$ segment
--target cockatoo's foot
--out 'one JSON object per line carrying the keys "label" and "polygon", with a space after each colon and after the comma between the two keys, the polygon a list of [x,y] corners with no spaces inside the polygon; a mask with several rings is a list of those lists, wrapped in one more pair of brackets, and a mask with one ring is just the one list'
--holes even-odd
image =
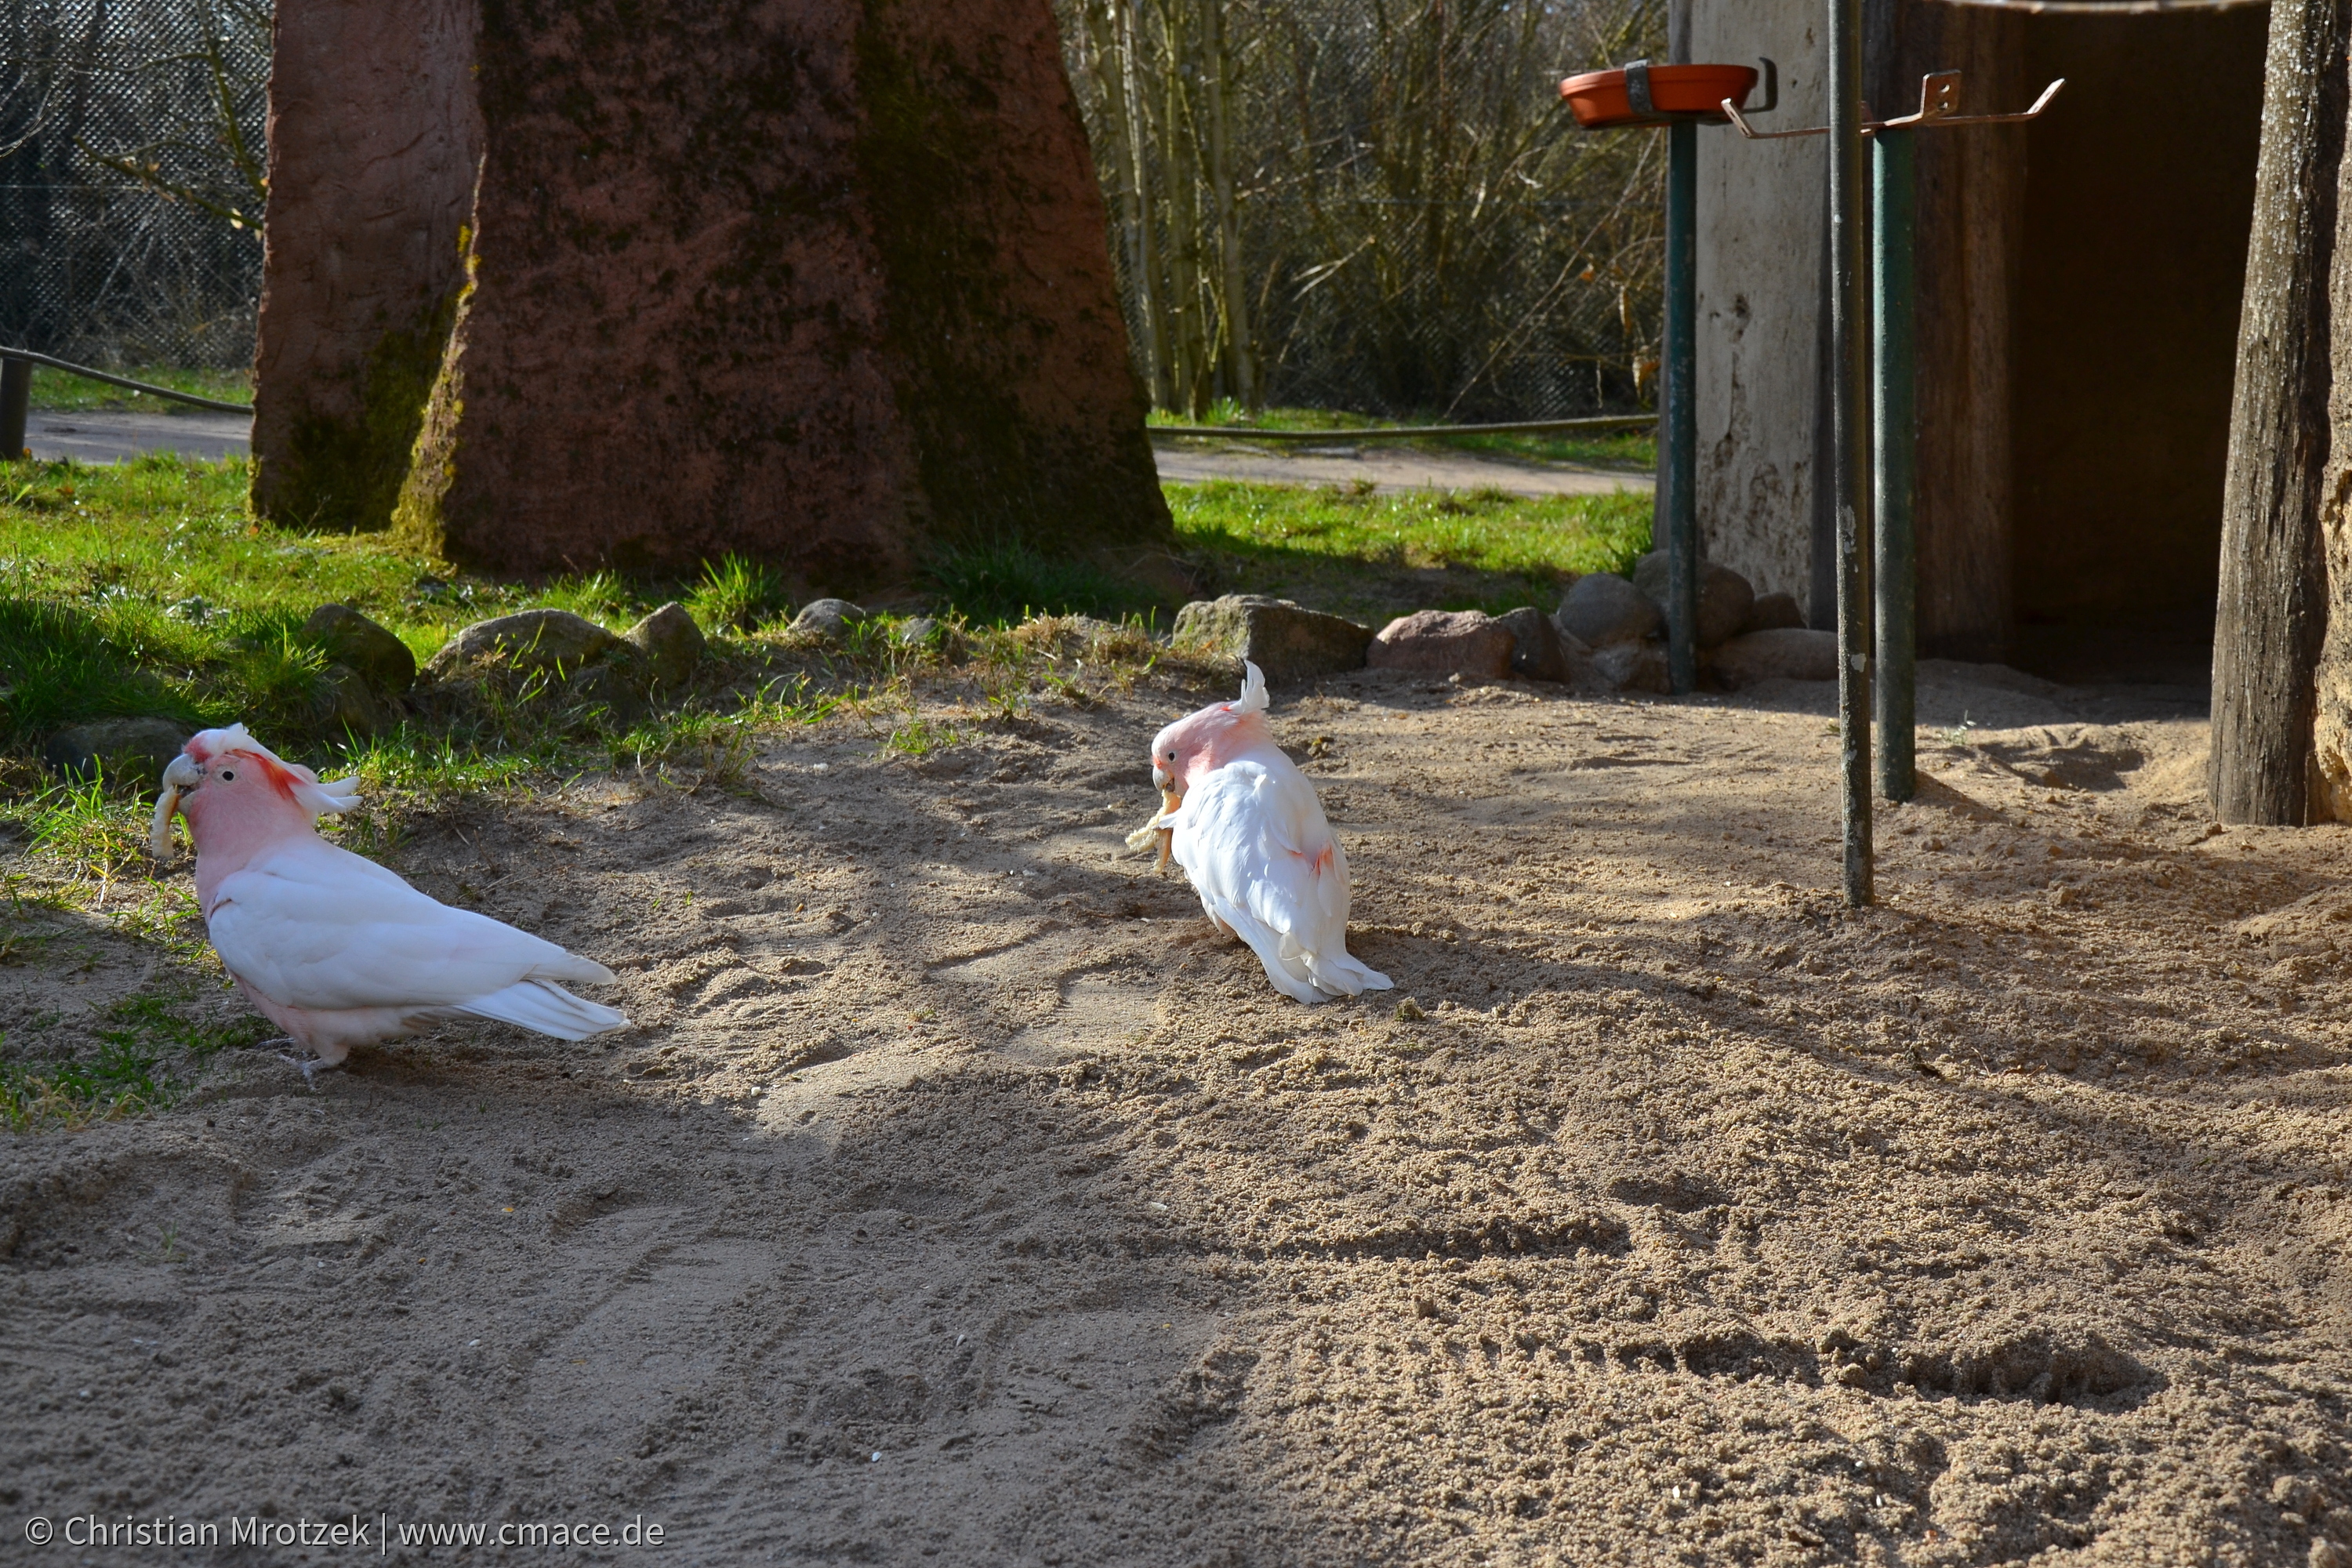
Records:
{"label": "cockatoo's foot", "polygon": [[[335,1070],[342,1067],[342,1062],[327,1063],[314,1054],[297,1055],[285,1051],[274,1051],[274,1055],[280,1060],[300,1071],[306,1084],[314,1093],[318,1091],[316,1080],[317,1074],[323,1070]],[[263,1043],[260,1048],[281,1045],[298,1045],[290,1037]]]}

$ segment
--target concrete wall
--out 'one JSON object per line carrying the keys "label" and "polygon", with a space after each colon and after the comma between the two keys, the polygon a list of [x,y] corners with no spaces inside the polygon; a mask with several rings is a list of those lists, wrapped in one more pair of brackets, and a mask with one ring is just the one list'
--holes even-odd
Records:
{"label": "concrete wall", "polygon": [[[1729,127],[1699,131],[1697,284],[1697,517],[1705,553],[1748,576],[1759,592],[1790,591],[1818,622],[1825,610],[1814,584],[1818,408],[1821,399],[1821,263],[1825,239],[1826,141],[1748,142]],[[1780,107],[1755,121],[1759,129],[1819,125],[1826,120],[1822,9],[1816,0],[1693,0],[1691,49],[1695,60],[1733,63],[1770,57],[1780,67]]]}

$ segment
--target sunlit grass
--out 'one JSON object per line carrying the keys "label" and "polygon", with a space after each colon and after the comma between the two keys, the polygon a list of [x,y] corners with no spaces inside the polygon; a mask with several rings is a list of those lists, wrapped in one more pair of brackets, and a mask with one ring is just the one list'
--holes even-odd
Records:
{"label": "sunlit grass", "polygon": [[1272,593],[1339,613],[1375,616],[1424,607],[1498,611],[1528,603],[1551,608],[1573,574],[1625,571],[1648,544],[1653,502],[1644,493],[1529,498],[1497,491],[1375,493],[1367,489],[1309,488],[1220,482],[1165,487],[1184,544],[1217,563],[1227,584],[1248,591]]}
{"label": "sunlit grass", "polygon": [[[32,375],[31,405],[36,410],[61,412],[119,410],[160,413],[188,409],[185,405],[44,367],[36,367]],[[152,366],[119,367],[94,365],[131,379],[223,402],[250,403],[252,395],[250,368],[211,369]]]}

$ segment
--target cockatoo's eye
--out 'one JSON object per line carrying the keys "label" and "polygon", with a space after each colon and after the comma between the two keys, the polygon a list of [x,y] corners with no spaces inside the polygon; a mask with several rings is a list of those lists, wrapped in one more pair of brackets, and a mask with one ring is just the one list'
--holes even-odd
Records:
{"label": "cockatoo's eye", "polygon": [[234,771],[224,769],[219,775],[223,783],[233,782],[236,776]]}

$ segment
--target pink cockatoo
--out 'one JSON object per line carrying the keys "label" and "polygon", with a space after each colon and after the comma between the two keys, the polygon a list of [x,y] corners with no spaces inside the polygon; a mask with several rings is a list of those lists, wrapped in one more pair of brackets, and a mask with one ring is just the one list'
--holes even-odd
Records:
{"label": "pink cockatoo", "polygon": [[447,907],[419,892],[393,872],[320,837],[316,817],[350,809],[358,801],[355,778],[321,783],[310,769],[282,762],[238,725],[198,732],[166,769],[152,826],[151,851],[160,861],[173,855],[171,818],[175,811],[186,817],[196,849],[195,889],[213,943],[246,998],[313,1057],[299,1063],[306,1075],[341,1065],[351,1047],[407,1034],[427,1021],[467,1016],[499,1020],[572,1041],[627,1026],[626,1016],[562,990],[558,981],[609,983],[615,978],[604,966],[478,913]]}
{"label": "pink cockatoo", "polygon": [[1152,777],[1163,794],[1163,808],[1150,828],[1167,829],[1166,854],[1183,867],[1213,924],[1253,948],[1275,988],[1304,1004],[1391,987],[1391,980],[1351,957],[1345,946],[1350,900],[1347,858],[1328,826],[1312,784],[1273,740],[1265,721],[1268,699],[1263,675],[1254,663],[1245,663],[1245,682],[1238,700],[1207,707],[1163,729],[1152,743]]}

